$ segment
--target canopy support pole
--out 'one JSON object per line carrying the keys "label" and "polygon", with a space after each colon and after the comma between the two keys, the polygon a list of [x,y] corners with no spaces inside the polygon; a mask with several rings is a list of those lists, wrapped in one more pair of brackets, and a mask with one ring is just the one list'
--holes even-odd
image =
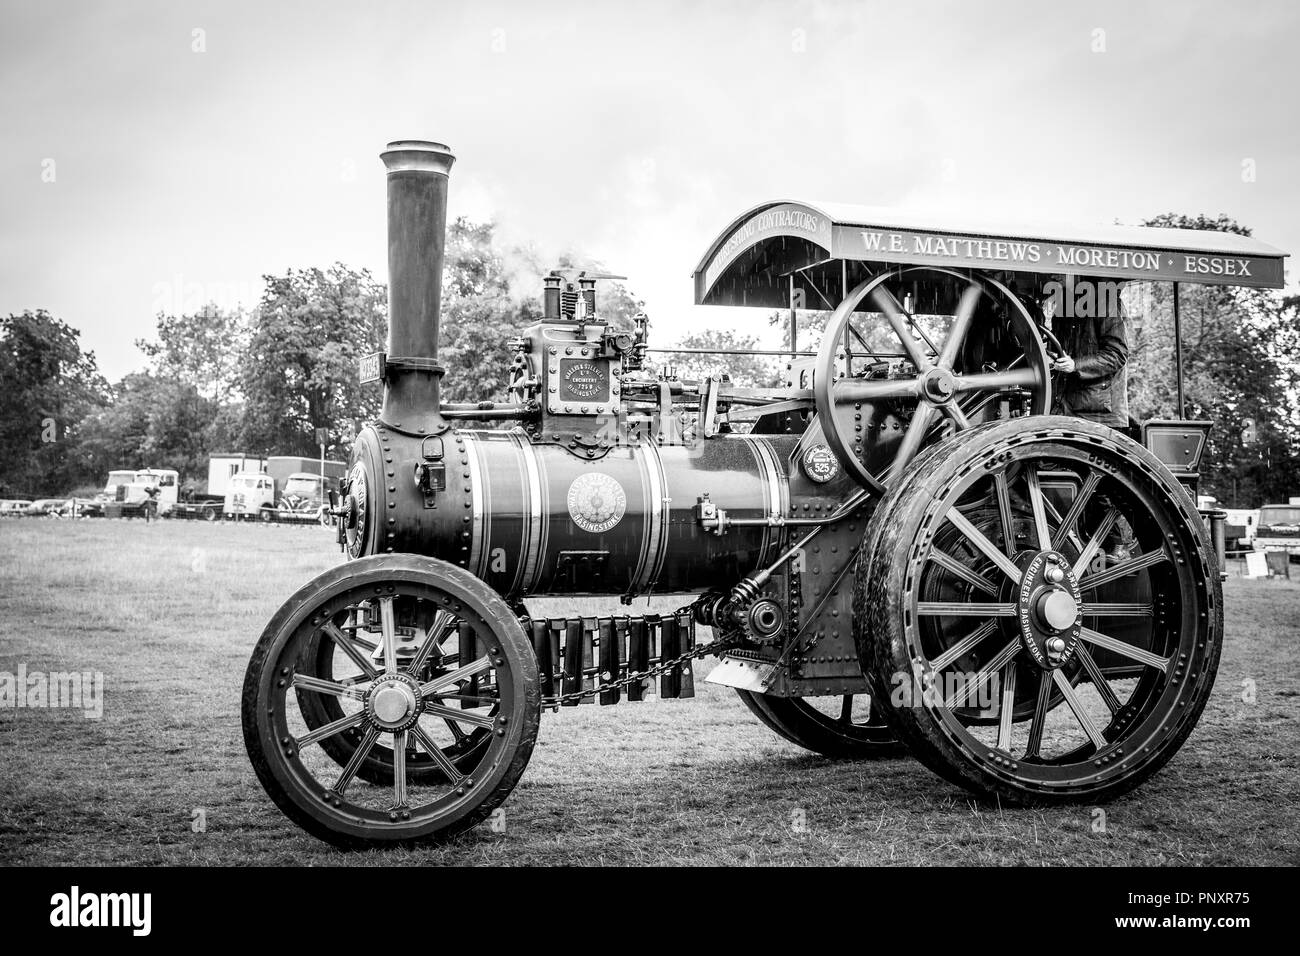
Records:
{"label": "canopy support pole", "polygon": [[1179,419],[1186,419],[1185,405],[1183,359],[1181,318],[1180,311],[1180,283],[1176,281],[1172,283],[1172,307],[1174,342],[1176,387],[1177,415]]}
{"label": "canopy support pole", "polygon": [[798,356],[797,341],[797,319],[795,307],[795,282],[793,272],[789,278],[789,351],[793,360]]}

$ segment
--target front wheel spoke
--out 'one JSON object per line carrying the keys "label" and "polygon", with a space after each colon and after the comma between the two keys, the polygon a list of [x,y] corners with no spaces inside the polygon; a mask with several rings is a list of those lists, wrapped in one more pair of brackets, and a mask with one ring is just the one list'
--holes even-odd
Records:
{"label": "front wheel spoke", "polygon": [[1028,734],[1024,759],[1036,759],[1040,756],[1042,739],[1049,710],[1052,682],[1046,671],[1041,671],[1039,677],[1039,685],[1035,708]]}
{"label": "front wheel spoke", "polygon": [[351,638],[346,635],[332,622],[326,622],[321,629],[335,644],[362,672],[367,678],[372,679],[378,677],[378,673],[371,660],[361,652]]}
{"label": "front wheel spoke", "polygon": [[1065,515],[1059,522],[1057,530],[1052,542],[1052,548],[1058,551],[1062,548],[1067,540],[1100,481],[1100,474],[1091,470],[1088,475]]}
{"label": "front wheel spoke", "polygon": [[365,692],[354,684],[339,683],[301,674],[294,674],[292,682],[295,689],[330,695],[338,697],[359,700],[365,699]]}
{"label": "front wheel spoke", "polygon": [[490,669],[491,663],[487,656],[483,656],[472,662],[459,667],[420,686],[421,697],[432,697],[456,684],[464,682],[481,673]]}
{"label": "front wheel spoke", "polygon": [[359,711],[353,714],[346,715],[327,724],[321,726],[297,739],[297,746],[299,751],[313,744],[351,728],[362,722],[365,717],[365,711]]}
{"label": "front wheel spoke", "polygon": [[1010,603],[917,602],[917,615],[935,615],[965,617],[1013,617],[1016,613],[1015,605]]}
{"label": "front wheel spoke", "polygon": [[1052,537],[1045,510],[1045,499],[1041,489],[1039,475],[1036,467],[1031,464],[1026,466],[1026,482],[1040,551],[1052,549]]}
{"label": "front wheel spoke", "polygon": [[1120,515],[1116,510],[1111,509],[1102,520],[1093,536],[1076,560],[1072,570],[1076,578],[1081,578],[1104,543],[1105,539],[1119,519]]}
{"label": "front wheel spoke", "polygon": [[1015,693],[1017,670],[1017,666],[1014,660],[1005,667],[1002,679],[1003,683],[999,714],[999,725],[997,743],[997,749],[1010,753],[1015,699]]}
{"label": "front wheel spoke", "polygon": [[439,609],[435,615],[434,620],[426,633],[425,639],[408,665],[406,669],[409,674],[416,676],[435,650],[440,652],[442,644],[450,634],[456,619],[448,612]]}
{"label": "front wheel spoke", "polygon": [[931,661],[931,667],[937,672],[941,671],[969,652],[982,640],[997,630],[996,622],[990,620],[981,625],[959,641],[946,651]]}
{"label": "front wheel spoke", "polygon": [[854,695],[846,693],[843,697],[839,722],[843,724],[850,724],[852,719]]}
{"label": "front wheel spoke", "polygon": [[377,742],[380,732],[378,728],[373,726],[368,728],[365,734],[330,790],[342,796]]}
{"label": "front wheel spoke", "polygon": [[1150,617],[1153,612],[1153,606],[1149,603],[1087,603],[1082,606],[1081,613],[1085,616],[1118,617]]}
{"label": "front wheel spoke", "polygon": [[1169,553],[1162,549],[1150,553],[1144,554],[1112,566],[1095,574],[1089,575],[1080,581],[1080,588],[1085,589],[1097,588],[1169,559]]}
{"label": "front wheel spoke", "polygon": [[393,764],[393,774],[394,810],[406,809],[408,800],[407,793],[407,776],[406,763],[408,731],[403,730],[394,732],[392,742]]}
{"label": "front wheel spoke", "polygon": [[1113,652],[1127,658],[1155,668],[1164,673],[1168,671],[1169,660],[1146,650],[1134,646],[1099,632],[1087,627],[1082,627],[1080,633],[1080,638],[1096,646]]}
{"label": "front wheel spoke", "polygon": [[478,727],[491,728],[495,727],[495,720],[491,717],[451,708],[430,702],[426,702],[424,706],[425,713]]}
{"label": "front wheel spoke", "polygon": [[993,659],[968,680],[962,683],[944,703],[944,707],[950,710],[964,705],[970,697],[985,685],[992,676],[1012,661],[1021,649],[1021,641],[1017,638],[1008,643]]}
{"label": "front wheel spoke", "polygon": [[978,590],[994,596],[997,592],[996,586],[989,580],[949,555],[936,549],[931,553],[930,558],[935,564],[959,578],[965,581]]}
{"label": "front wheel spoke", "polygon": [[447,777],[452,786],[456,786],[467,776],[462,773],[420,726],[416,724],[410,729],[413,735],[429,756],[442,770]]}
{"label": "front wheel spoke", "polygon": [[1113,716],[1120,710],[1121,703],[1090,652],[1080,643],[1075,652],[1090,680]]}
{"label": "front wheel spoke", "polygon": [[1098,750],[1104,748],[1108,743],[1070,683],[1061,670],[1056,669],[1051,672],[1053,680],[1060,691],[1067,705],[1086,734]]}
{"label": "front wheel spoke", "polygon": [[947,512],[947,519],[979,550],[1012,580],[1018,584],[1021,578],[1021,573],[1014,563],[959,511],[954,507]]}

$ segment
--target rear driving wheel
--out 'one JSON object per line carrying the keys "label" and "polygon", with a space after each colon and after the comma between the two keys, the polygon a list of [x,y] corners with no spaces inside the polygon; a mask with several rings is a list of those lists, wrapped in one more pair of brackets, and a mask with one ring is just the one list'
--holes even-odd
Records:
{"label": "rear driving wheel", "polygon": [[738,689],[740,697],[762,722],[781,736],[801,747],[834,759],[865,759],[902,753],[903,749],[869,694],[851,694],[804,698],[779,698]]}
{"label": "rear driving wheel", "polygon": [[1209,696],[1223,638],[1221,584],[1200,516],[1181,485],[1149,452],[1112,429],[1072,419],[1039,417],[994,425],[946,453],[929,455],[878,507],[872,520],[878,550],[855,583],[855,619],[873,685],[892,725],[920,760],[950,780],[983,795],[1018,801],[1104,800],[1135,787],[1168,761],[1191,732]]}

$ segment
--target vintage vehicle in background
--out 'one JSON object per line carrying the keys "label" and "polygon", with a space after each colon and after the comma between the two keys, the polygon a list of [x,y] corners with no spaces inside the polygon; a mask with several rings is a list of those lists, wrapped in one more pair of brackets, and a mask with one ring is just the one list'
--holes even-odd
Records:
{"label": "vintage vehicle in background", "polygon": [[148,510],[150,516],[167,516],[175,507],[178,499],[179,475],[176,470],[147,468],[131,471],[111,471],[104,491],[96,497],[99,513],[106,517],[143,517]]}
{"label": "vintage vehicle in background", "polygon": [[[744,212],[715,239],[694,272],[697,304],[791,309],[791,378],[783,388],[740,388],[720,376],[692,382],[649,371],[646,317],[623,329],[601,319],[594,275],[543,276],[543,319],[503,345],[513,376],[506,400],[442,403],[438,342],[450,150],[440,144],[403,140],[384,151],[388,187],[389,337],[387,350],[363,360],[363,378],[383,382],[382,413],[358,434],[336,513],[348,561],[308,582],[273,615],[253,650],[243,689],[243,734],[252,765],[274,803],[306,830],[344,847],[441,839],[481,822],[507,797],[528,764],[544,708],[694,696],[693,659],[720,657],[708,680],[732,687],[760,722],[798,745],[833,757],[865,759],[906,749],[943,777],[989,800],[1014,803],[1098,802],[1132,790],[1169,760],[1191,733],[1210,693],[1222,647],[1221,512],[1199,514],[1194,497],[1209,423],[1184,420],[1178,283],[1282,287],[1284,253],[1253,238],[1219,233],[1112,226],[1019,226],[937,219],[842,204],[774,201]],[[1057,343],[1039,305],[1055,284],[1172,281],[1179,418],[1124,431],[1051,413]],[[627,614],[534,614],[533,596],[618,596]],[[832,311],[816,350],[799,352],[793,320],[799,307]],[[648,593],[686,595],[676,613],[652,614],[634,603]],[[696,625],[712,628],[711,642],[697,642]]]}
{"label": "vintage vehicle in background", "polygon": [[328,493],[336,492],[347,467],[343,462],[315,460],[298,456],[273,456],[264,460],[264,471],[240,471],[229,478],[224,499],[224,514],[230,518],[254,518],[267,522],[276,521],[329,524],[329,516],[326,511]]}
{"label": "vintage vehicle in background", "polygon": [[1295,557],[1300,555],[1300,497],[1290,497],[1288,505],[1272,504],[1263,506],[1259,511],[1258,527],[1253,540],[1253,546],[1256,551],[1285,551]]}
{"label": "vintage vehicle in background", "polygon": [[23,499],[0,499],[0,517],[18,517],[27,515],[33,502]]}

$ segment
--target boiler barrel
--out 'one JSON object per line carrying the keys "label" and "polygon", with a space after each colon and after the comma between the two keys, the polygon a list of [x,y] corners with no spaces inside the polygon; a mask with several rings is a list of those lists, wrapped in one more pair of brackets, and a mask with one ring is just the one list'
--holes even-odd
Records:
{"label": "boiler barrel", "polygon": [[615,447],[598,459],[586,459],[557,444],[533,443],[520,431],[459,431],[441,437],[445,488],[432,497],[432,509],[410,476],[420,467],[419,442],[379,426],[358,442],[353,474],[383,465],[386,474],[368,481],[370,526],[363,553],[389,550],[414,552],[442,558],[466,567],[502,594],[629,594],[684,592],[727,587],[752,571],[770,564],[782,551],[782,528],[763,525],[730,527],[720,536],[701,526],[695,509],[702,494],[733,518],[759,519],[790,514],[789,458],[797,439],[789,436],[733,436],[712,438],[693,447],[659,446],[650,442]]}

